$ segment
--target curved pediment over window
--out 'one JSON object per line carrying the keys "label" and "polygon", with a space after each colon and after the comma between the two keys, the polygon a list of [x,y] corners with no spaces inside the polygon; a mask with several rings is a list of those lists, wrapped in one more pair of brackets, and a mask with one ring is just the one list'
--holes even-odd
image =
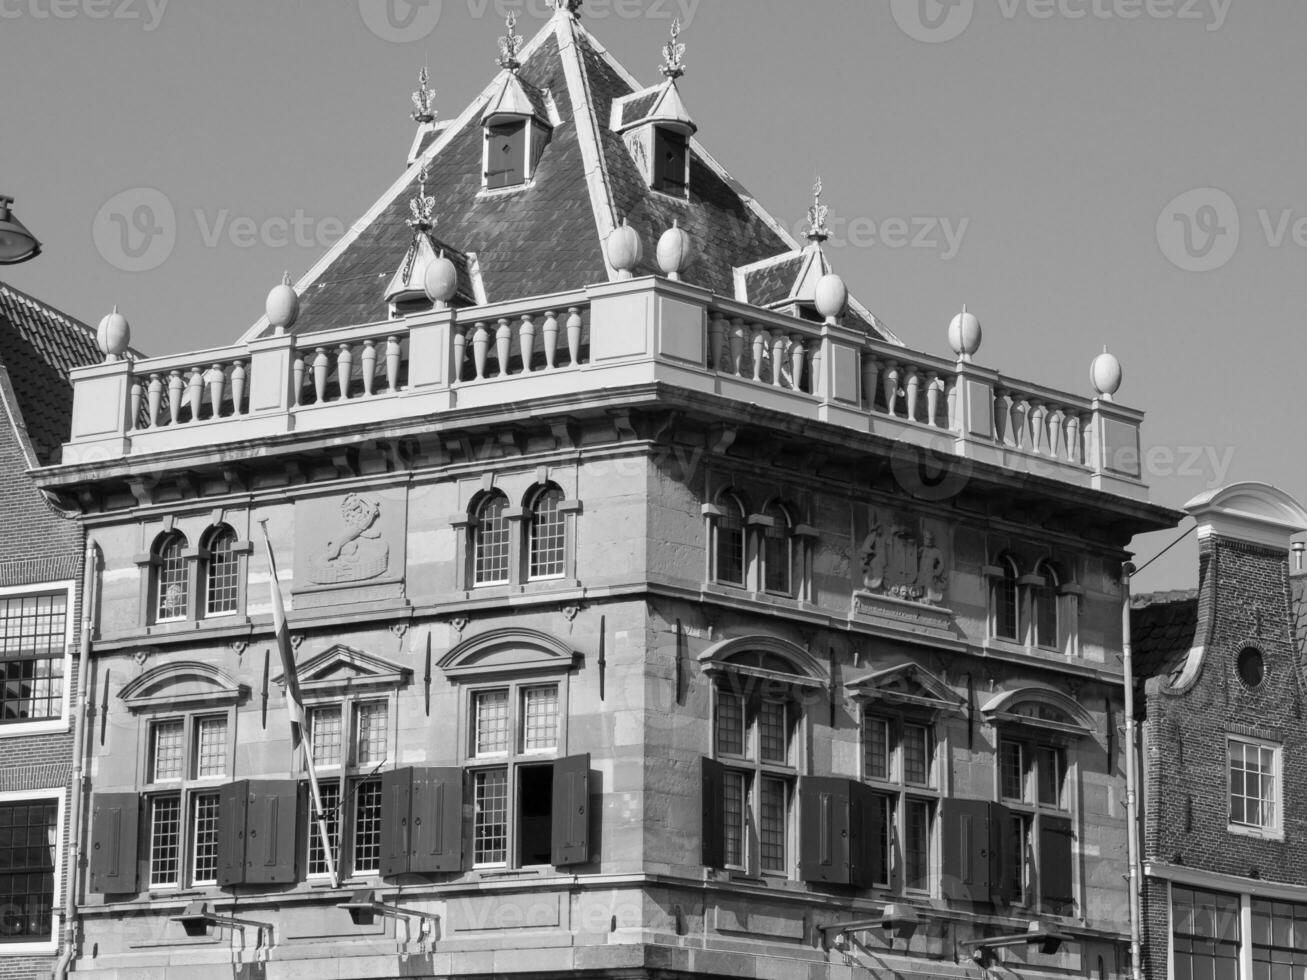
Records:
{"label": "curved pediment over window", "polygon": [[795,644],[777,637],[762,635],[751,635],[724,640],[710,647],[697,657],[709,676],[720,674],[741,674],[803,687],[824,688],[829,685],[829,674],[807,651]]}
{"label": "curved pediment over window", "polygon": [[[357,690],[401,687],[408,683],[412,675],[412,670],[382,658],[338,643],[326,651],[311,658],[297,667],[301,690],[306,694],[334,695]],[[284,687],[285,678],[283,673],[274,678],[275,683]]]}
{"label": "curved pediment over window", "polygon": [[465,640],[453,648],[440,660],[439,665],[446,675],[455,679],[496,674],[549,673],[565,673],[580,666],[581,655],[556,637],[540,631],[520,628],[503,628],[485,633]]}
{"label": "curved pediment over window", "polygon": [[149,670],[125,684],[119,695],[132,713],[162,708],[179,708],[228,706],[242,703],[249,695],[249,688],[238,683],[215,665],[198,662],[180,662],[160,665]]}
{"label": "curved pediment over window", "polygon": [[1077,737],[1091,735],[1095,728],[1094,719],[1082,706],[1065,693],[1049,687],[1031,686],[995,695],[980,710],[989,723],[999,725],[1022,725]]}
{"label": "curved pediment over window", "polygon": [[906,663],[875,672],[846,684],[846,689],[855,701],[916,708],[947,713],[962,713],[966,704],[966,700],[957,694],[943,681],[919,665],[912,663]]}

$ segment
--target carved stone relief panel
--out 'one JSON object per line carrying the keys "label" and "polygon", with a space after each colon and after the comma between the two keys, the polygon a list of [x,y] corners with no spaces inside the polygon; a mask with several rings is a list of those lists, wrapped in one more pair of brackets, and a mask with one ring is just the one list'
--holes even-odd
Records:
{"label": "carved stone relief panel", "polygon": [[363,491],[340,496],[300,500],[296,502],[294,589],[296,593],[369,587],[403,580],[405,568],[406,503],[402,495],[393,491],[374,493]]}

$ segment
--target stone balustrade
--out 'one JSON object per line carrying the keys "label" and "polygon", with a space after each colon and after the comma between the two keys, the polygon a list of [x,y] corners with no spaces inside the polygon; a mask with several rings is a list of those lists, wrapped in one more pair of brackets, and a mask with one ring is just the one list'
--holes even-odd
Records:
{"label": "stone balustrade", "polygon": [[[223,445],[296,431],[348,429],[467,410],[481,410],[590,393],[617,398],[624,387],[653,383],[708,394],[1004,467],[1141,498],[1146,497],[1139,464],[1139,431],[1143,415],[1107,399],[1082,397],[1011,379],[978,364],[908,350],[836,323],[818,323],[750,306],[682,282],[650,277],[476,308],[435,310],[399,319],[317,333],[268,336],[216,351],[96,365],[74,371],[74,427],[63,459],[68,463],[162,451],[217,451]],[[203,440],[190,432],[204,426]]]}

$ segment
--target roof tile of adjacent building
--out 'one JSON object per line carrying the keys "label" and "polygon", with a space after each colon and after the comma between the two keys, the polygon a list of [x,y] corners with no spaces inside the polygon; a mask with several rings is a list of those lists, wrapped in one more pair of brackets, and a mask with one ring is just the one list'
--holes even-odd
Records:
{"label": "roof tile of adjacent building", "polygon": [[1156,676],[1177,677],[1193,645],[1198,619],[1198,590],[1183,590],[1142,595],[1135,597],[1132,603],[1131,629],[1133,648],[1135,677],[1141,682]]}

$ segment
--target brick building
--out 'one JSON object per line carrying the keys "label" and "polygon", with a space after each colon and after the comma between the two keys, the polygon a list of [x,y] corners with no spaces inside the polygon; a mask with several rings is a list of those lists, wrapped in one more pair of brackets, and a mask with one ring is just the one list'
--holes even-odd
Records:
{"label": "brick building", "polygon": [[0,931],[0,977],[48,977],[59,952],[67,884],[65,846],[72,822],[73,726],[79,612],[83,571],[83,538],[77,512],[58,507],[32,482],[31,470],[59,462],[60,448],[69,434],[72,405],[71,369],[100,361],[93,331],[74,319],[0,282],[0,464],[0,644]]}
{"label": "brick building", "polygon": [[[298,285],[275,288],[265,317],[228,349],[98,365],[76,373],[73,437],[42,483],[80,509],[105,559],[93,651],[92,807],[76,972],[107,977],[171,976],[566,977],[803,976],[833,980],[885,971],[909,978],[1003,975],[1121,977],[1126,967],[1120,569],[1133,534],[1172,525],[1179,516],[1149,503],[1137,459],[1142,414],[1115,402],[1120,365],[1099,357],[1093,396],[1058,392],[979,366],[980,323],[968,313],[954,320],[948,358],[908,349],[849,292],[824,253],[826,207],[816,200],[807,242],[796,241],[709,156],[680,92],[680,47],[674,38],[659,85],[638,84],[586,29],[572,0],[527,44],[508,28],[500,73],[456,120],[438,123],[424,84],[408,171]],[[286,596],[309,737],[297,748],[273,635],[271,582]],[[326,833],[311,821],[305,753],[320,773]],[[260,545],[265,522],[281,577]]]}
{"label": "brick building", "polygon": [[1290,535],[1307,529],[1307,511],[1283,493],[1265,485],[1241,484],[1199,497],[1185,508],[1197,521],[1200,544],[1198,590],[1136,599],[1133,629],[1144,708],[1143,766],[1145,962],[1149,979],[1225,977],[1234,980],[1300,976],[1307,967],[1307,730],[1303,725],[1303,670],[1295,617],[1302,589],[1290,588]]}

